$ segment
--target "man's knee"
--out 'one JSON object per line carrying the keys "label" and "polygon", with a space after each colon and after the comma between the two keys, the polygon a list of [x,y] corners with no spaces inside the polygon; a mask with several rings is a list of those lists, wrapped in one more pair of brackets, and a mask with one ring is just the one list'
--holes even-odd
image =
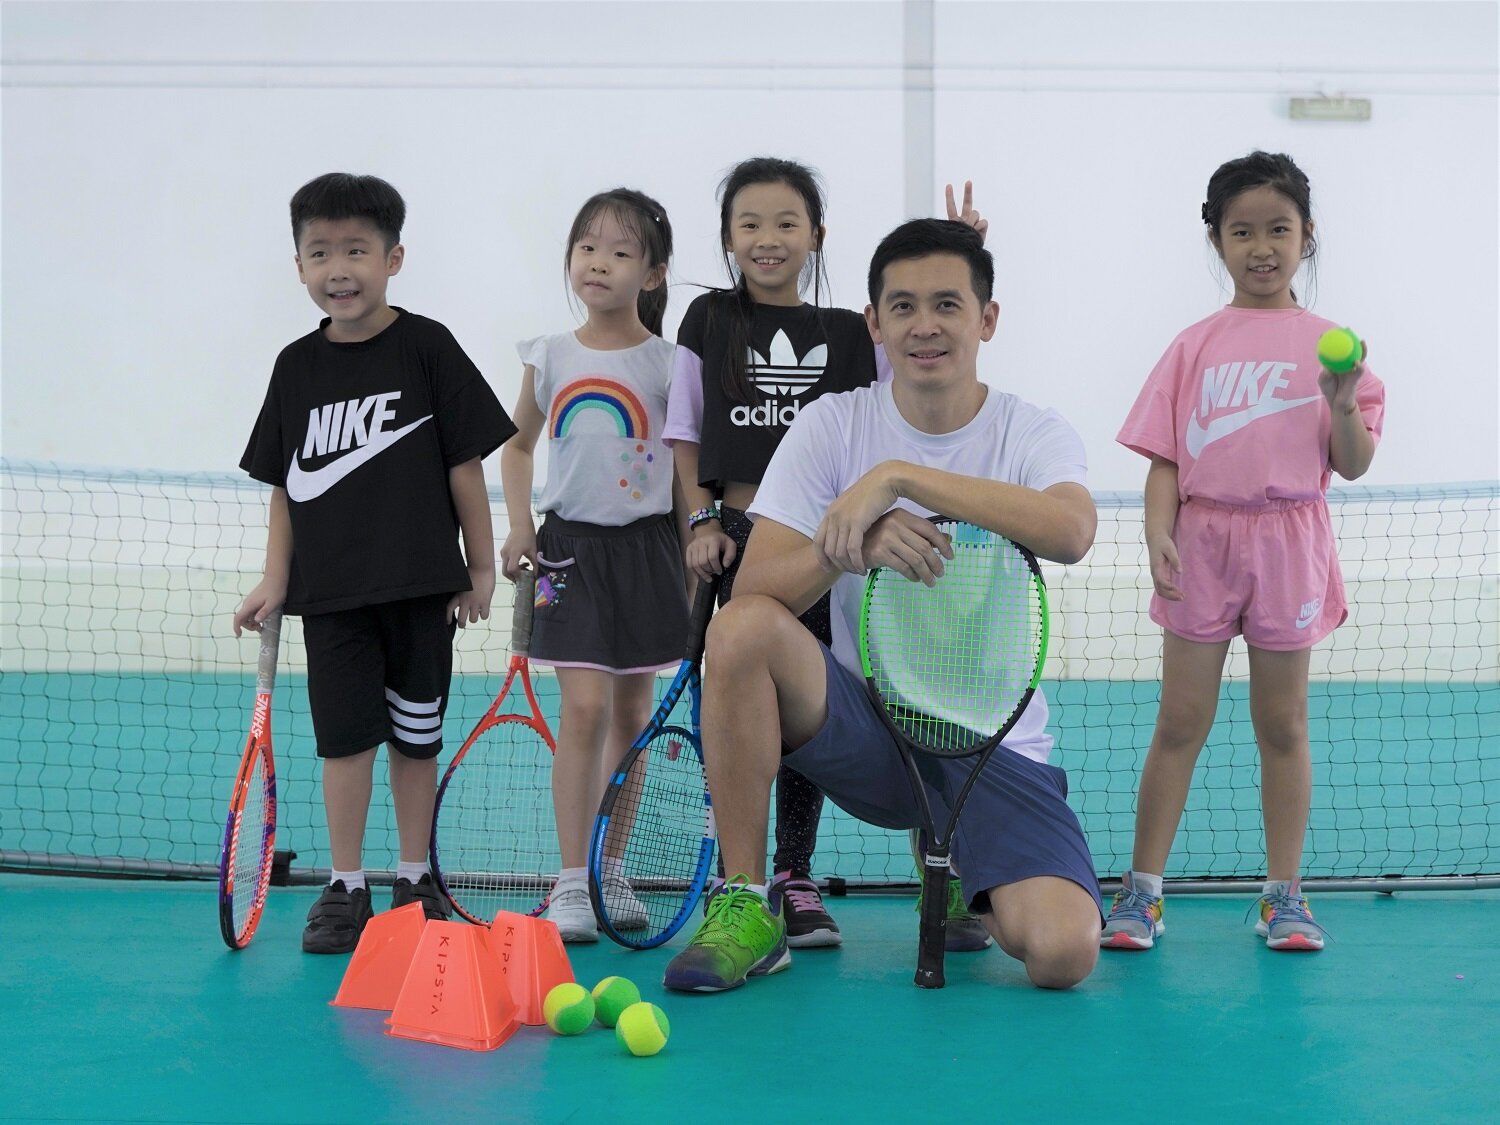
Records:
{"label": "man's knee", "polygon": [[750,595],[733,599],[711,618],[706,638],[705,665],[710,671],[769,664],[788,623],[801,627],[796,619],[781,602],[766,596]]}
{"label": "man's knee", "polygon": [[1084,934],[1054,934],[1028,951],[1025,961],[1027,975],[1034,985],[1041,988],[1062,990],[1073,987],[1088,977],[1096,966],[1099,950],[1098,932],[1096,925],[1091,932]]}

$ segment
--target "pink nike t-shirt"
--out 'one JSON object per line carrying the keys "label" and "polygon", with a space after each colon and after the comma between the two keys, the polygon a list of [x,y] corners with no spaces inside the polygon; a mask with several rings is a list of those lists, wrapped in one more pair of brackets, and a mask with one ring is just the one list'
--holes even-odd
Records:
{"label": "pink nike t-shirt", "polygon": [[[1153,369],[1116,440],[1146,457],[1159,456],[1178,465],[1179,500],[1195,497],[1243,507],[1259,507],[1273,500],[1307,500],[1323,496],[1330,480],[1329,445],[1331,418],[1327,402],[1318,386],[1317,341],[1334,323],[1301,309],[1251,309],[1226,307],[1181,332]],[[1355,397],[1365,425],[1378,443],[1383,425],[1385,387],[1366,365]]]}

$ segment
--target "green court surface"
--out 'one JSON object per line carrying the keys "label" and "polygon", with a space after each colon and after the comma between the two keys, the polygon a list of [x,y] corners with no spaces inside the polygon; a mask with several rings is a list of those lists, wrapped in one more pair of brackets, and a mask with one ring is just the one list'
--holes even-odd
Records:
{"label": "green court surface", "polygon": [[0,875],[0,1052],[7,1072],[0,1121],[239,1122],[693,1122],[697,1121],[938,1122],[960,1119],[1036,1122],[1212,1122],[1278,1119],[1300,1122],[1479,1122],[1500,1118],[1500,891],[1322,894],[1313,905],[1333,939],[1321,955],[1268,952],[1245,917],[1254,894],[1169,897],[1167,934],[1149,954],[1103,953],[1094,976],[1067,994],[1037,991],[999,950],[948,957],[948,988],[928,993],[911,985],[916,923],[911,897],[854,896],[829,901],[847,936],[843,949],[796,952],[791,970],[724,995],[667,994],[659,985],[663,965],[685,938],[657,951],[629,952],[608,944],[568,947],[576,977],[587,985],[609,974],[627,975],[670,1016],[673,1038],[656,1058],[629,1058],[604,1028],[568,1040],[525,1027],[494,1052],[476,1053],[385,1037],[381,1013],[330,1007],[348,958],[302,955],[299,930],[315,889],[275,888],[254,944],[235,954],[219,941],[213,885]]}

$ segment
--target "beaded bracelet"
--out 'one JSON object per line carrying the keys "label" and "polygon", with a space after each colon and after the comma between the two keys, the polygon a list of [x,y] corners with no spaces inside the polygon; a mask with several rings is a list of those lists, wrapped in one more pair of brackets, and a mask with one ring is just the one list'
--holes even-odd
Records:
{"label": "beaded bracelet", "polygon": [[694,529],[706,522],[720,519],[719,513],[716,507],[704,507],[691,512],[688,519],[690,529]]}

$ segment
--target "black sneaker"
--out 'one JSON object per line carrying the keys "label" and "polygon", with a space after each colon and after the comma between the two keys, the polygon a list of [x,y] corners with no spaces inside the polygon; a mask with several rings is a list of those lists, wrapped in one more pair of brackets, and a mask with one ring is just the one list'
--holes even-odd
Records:
{"label": "black sneaker", "polygon": [[448,920],[451,915],[451,908],[446,898],[438,889],[429,873],[424,873],[415,883],[404,877],[395,879],[392,890],[391,905],[392,910],[415,902],[421,902],[426,920]]}
{"label": "black sneaker", "polygon": [[352,952],[355,948],[365,925],[373,915],[368,889],[364,887],[349,891],[342,880],[338,880],[326,887],[309,912],[302,938],[303,952],[336,954]]}
{"label": "black sneaker", "polygon": [[778,898],[782,900],[788,946],[796,948],[831,947],[841,945],[842,937],[838,925],[826,911],[818,888],[806,872],[781,872],[776,874],[768,889],[773,912]]}

